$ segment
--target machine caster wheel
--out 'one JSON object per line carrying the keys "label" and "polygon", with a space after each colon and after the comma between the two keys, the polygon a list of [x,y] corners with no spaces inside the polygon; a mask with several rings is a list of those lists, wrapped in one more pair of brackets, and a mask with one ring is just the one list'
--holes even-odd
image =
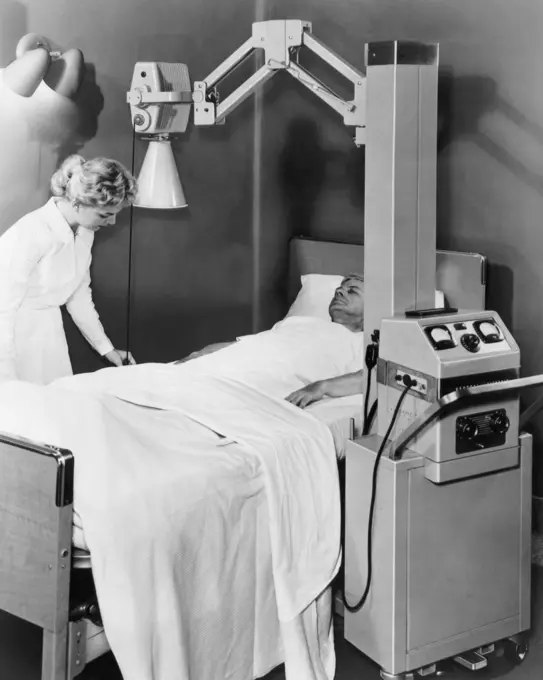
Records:
{"label": "machine caster wheel", "polygon": [[396,674],[391,674],[381,669],[380,672],[380,676],[382,680],[414,680],[414,675],[412,672]]}
{"label": "machine caster wheel", "polygon": [[507,660],[515,665],[520,665],[525,659],[529,651],[529,643],[527,640],[505,639],[503,645],[504,655]]}

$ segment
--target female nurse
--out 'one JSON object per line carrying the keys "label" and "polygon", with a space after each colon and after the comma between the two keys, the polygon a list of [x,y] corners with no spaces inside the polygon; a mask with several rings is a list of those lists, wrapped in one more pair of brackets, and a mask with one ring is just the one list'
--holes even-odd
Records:
{"label": "female nurse", "polygon": [[134,178],[119,162],[104,158],[97,158],[86,161],[80,156],[68,157],[51,179],[52,198],[42,207],[24,216],[0,237],[0,381],[20,380],[41,384],[72,374],[72,370],[60,307],[64,305],[85,338],[96,351],[116,366],[135,362],[129,352],[115,349],[105,332],[93,303],[90,285],[91,250],[95,231],[113,224],[119,212],[134,201],[136,185]]}

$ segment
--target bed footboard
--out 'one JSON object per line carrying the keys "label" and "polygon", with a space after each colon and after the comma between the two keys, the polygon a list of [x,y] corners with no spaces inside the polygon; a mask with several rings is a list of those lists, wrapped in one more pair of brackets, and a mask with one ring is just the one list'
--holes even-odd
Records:
{"label": "bed footboard", "polygon": [[67,669],[67,647],[69,614],[73,484],[74,461],[71,452],[14,437],[0,434],[0,609],[41,627],[44,631],[43,643],[42,680],[65,680]]}

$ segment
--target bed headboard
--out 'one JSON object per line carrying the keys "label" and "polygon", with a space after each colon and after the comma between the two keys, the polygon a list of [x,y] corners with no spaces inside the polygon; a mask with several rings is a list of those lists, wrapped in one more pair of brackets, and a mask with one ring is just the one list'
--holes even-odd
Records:
{"label": "bed headboard", "polygon": [[[293,301],[300,288],[300,275],[311,273],[332,274],[344,274],[355,272],[363,274],[364,260],[364,245],[311,239],[302,237],[294,237],[289,244],[289,283],[288,288],[289,304]],[[465,310],[478,310],[485,309],[486,293],[486,278],[487,262],[485,257],[479,254],[442,251],[438,250],[436,256],[436,289],[443,292],[450,306]]]}

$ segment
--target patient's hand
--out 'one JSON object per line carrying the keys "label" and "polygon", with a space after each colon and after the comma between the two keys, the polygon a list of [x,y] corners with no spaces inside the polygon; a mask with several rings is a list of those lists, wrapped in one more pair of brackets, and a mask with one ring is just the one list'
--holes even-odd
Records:
{"label": "patient's hand", "polygon": [[301,408],[305,408],[311,404],[322,399],[326,396],[326,392],[325,381],[317,381],[297,390],[286,397],[286,400],[295,405]]}

